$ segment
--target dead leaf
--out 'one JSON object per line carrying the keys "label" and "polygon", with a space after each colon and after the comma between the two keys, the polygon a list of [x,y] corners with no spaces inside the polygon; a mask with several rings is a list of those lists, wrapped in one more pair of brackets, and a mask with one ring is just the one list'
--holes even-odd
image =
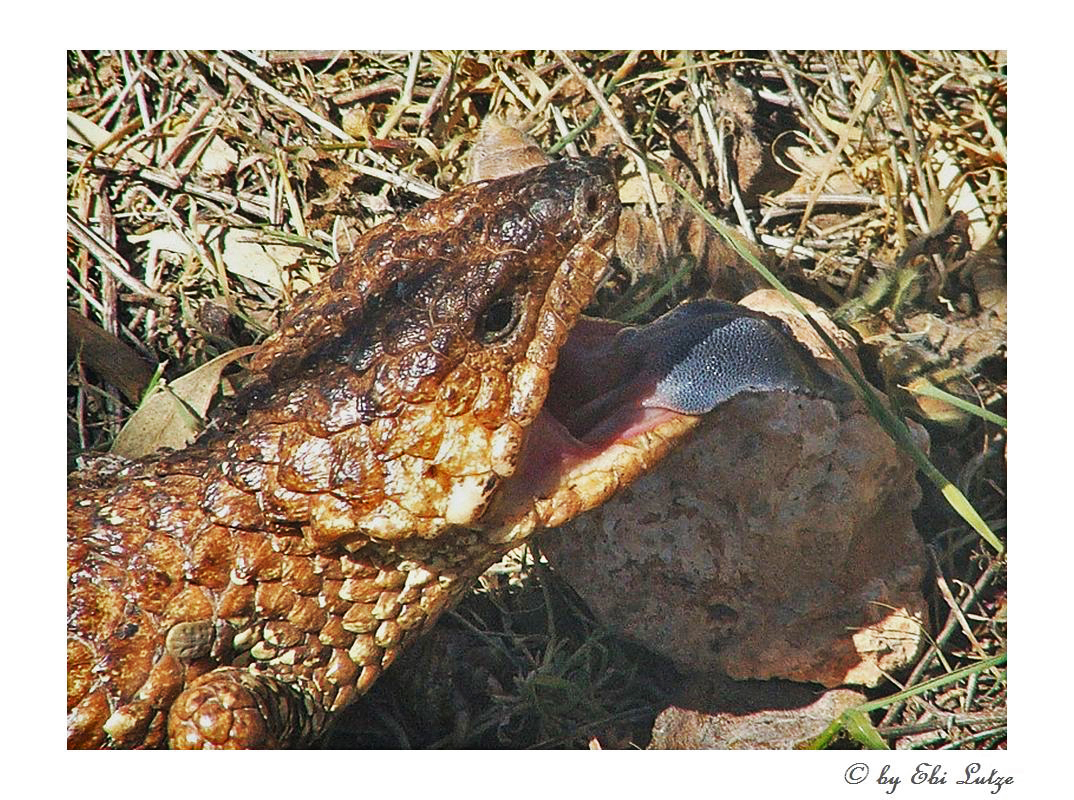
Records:
{"label": "dead leaf", "polygon": [[[201,422],[218,388],[223,369],[236,360],[256,352],[260,346],[247,346],[227,352],[158,389],[142,403],[117,436],[111,449],[111,453],[133,459],[144,457],[163,447],[182,450],[200,432]],[[192,415],[191,410],[197,414],[197,419]]]}
{"label": "dead leaf", "polygon": [[256,234],[238,229],[231,229],[225,234],[223,257],[226,269],[233,274],[250,279],[274,288],[278,291],[284,291],[282,276],[284,270],[297,262],[303,253],[301,248],[288,245],[256,241]]}
{"label": "dead leaf", "polygon": [[940,191],[951,193],[947,208],[955,213],[963,212],[969,220],[969,231],[970,241],[974,250],[980,250],[989,239],[990,233],[987,217],[971,187],[970,183],[962,179],[962,174],[953,156],[945,150],[938,149],[935,158],[939,165],[937,177]]}
{"label": "dead leaf", "polygon": [[[182,170],[192,169],[196,164],[201,174],[209,176],[222,176],[230,172],[238,164],[238,154],[220,135],[214,135],[205,150],[199,154],[196,148],[184,158],[180,165]],[[196,155],[197,161],[193,160]]]}
{"label": "dead leaf", "polygon": [[[224,234],[222,255],[225,267],[232,274],[252,280],[275,289],[278,294],[284,291],[283,272],[299,260],[304,251],[299,247],[276,243],[270,240],[260,241],[258,232],[229,227]],[[196,255],[187,238],[174,229],[160,228],[144,234],[130,236],[129,240],[134,243],[146,242],[151,250],[174,252],[185,256]],[[219,235],[219,227],[199,224],[196,232],[205,242]]]}
{"label": "dead leaf", "polygon": [[[645,201],[647,197],[645,189],[646,183],[645,177],[635,174],[624,179],[620,188],[620,200],[626,204],[637,203]],[[651,178],[651,184],[658,203],[666,203],[668,199],[667,189],[658,176],[654,175]]]}
{"label": "dead leaf", "polygon": [[533,167],[549,163],[549,159],[532,136],[495,116],[489,115],[483,122],[470,153],[466,181],[473,182],[516,174]]}
{"label": "dead leaf", "polygon": [[68,111],[67,116],[67,140],[95,148],[104,145],[111,137],[111,133],[95,123],[76,113]]}

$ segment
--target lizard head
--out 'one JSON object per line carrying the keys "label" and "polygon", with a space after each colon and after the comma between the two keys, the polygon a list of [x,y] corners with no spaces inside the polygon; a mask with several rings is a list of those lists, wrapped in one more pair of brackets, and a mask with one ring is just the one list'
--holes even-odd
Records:
{"label": "lizard head", "polygon": [[267,376],[245,394],[245,420],[228,446],[228,479],[258,496],[261,507],[276,521],[301,524],[314,545],[338,540],[436,538],[449,528],[484,529],[483,517],[500,484],[520,469],[529,433],[537,428],[558,354],[607,265],[618,223],[619,201],[614,175],[605,160],[569,159],[505,178],[467,185],[365,234],[325,281],[300,302],[264,346],[253,364]]}
{"label": "lizard head", "polygon": [[437,555],[472,565],[474,547],[491,553],[511,546],[539,528],[556,526],[603,501],[658,461],[711,408],[739,391],[796,388],[818,368],[774,318],[713,302],[676,310],[644,330],[582,317],[611,256],[620,211],[615,179],[606,161],[571,159],[463,187],[363,235],[354,250],[285,320],[254,362],[269,378],[247,393],[246,417],[228,445],[227,478],[258,497],[258,506],[278,523],[298,524],[312,545],[434,540]]}

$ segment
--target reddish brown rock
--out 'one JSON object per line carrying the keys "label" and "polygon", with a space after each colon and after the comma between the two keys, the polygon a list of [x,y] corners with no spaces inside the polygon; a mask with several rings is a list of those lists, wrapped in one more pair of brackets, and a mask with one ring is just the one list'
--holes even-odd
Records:
{"label": "reddish brown rock", "polygon": [[[695,437],[610,502],[544,538],[541,546],[555,569],[570,582],[606,625],[668,657],[685,673],[721,672],[735,679],[783,678],[833,687],[847,683],[873,686],[912,660],[922,644],[924,550],[910,516],[920,497],[913,466],[858,402],[840,409],[830,402],[795,393],[773,392],[738,396],[710,413]],[[796,336],[817,353],[824,351],[809,326],[772,291],[752,293],[742,304],[788,319]]]}

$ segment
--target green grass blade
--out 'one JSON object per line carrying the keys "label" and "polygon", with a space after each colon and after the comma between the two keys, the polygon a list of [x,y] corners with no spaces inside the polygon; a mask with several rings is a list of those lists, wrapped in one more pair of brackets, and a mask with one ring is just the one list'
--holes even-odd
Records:
{"label": "green grass blade", "polygon": [[918,386],[903,386],[902,388],[915,394],[921,395],[940,400],[962,410],[1005,428],[1007,427],[1007,420],[1003,417],[988,410],[972,404],[961,398],[949,393],[930,383],[924,383]]}
{"label": "green grass blade", "polygon": [[844,729],[849,736],[869,749],[890,749],[867,716],[869,712],[890,706],[916,696],[921,695],[971,676],[1006,663],[1007,655],[1005,652],[998,655],[978,662],[879,699],[866,702],[845,711],[803,749],[819,750],[827,748]]}
{"label": "green grass blade", "polygon": [[843,727],[851,738],[858,742],[868,749],[875,750],[886,750],[891,749],[869,719],[866,713],[858,709],[848,709],[841,717]]}
{"label": "green grass blade", "polygon": [[883,698],[867,702],[856,707],[860,711],[865,713],[897,703],[958,681],[971,675],[979,673],[1005,663],[1008,655],[1004,652],[997,655],[919,684]]}

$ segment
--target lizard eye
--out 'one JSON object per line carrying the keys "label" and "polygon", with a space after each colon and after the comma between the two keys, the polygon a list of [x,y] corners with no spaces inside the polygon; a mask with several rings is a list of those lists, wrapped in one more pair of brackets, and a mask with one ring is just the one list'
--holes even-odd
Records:
{"label": "lizard eye", "polygon": [[509,336],[516,329],[521,317],[520,310],[521,304],[519,296],[515,294],[499,295],[494,299],[479,320],[477,328],[477,336],[483,344],[490,344],[501,341]]}

